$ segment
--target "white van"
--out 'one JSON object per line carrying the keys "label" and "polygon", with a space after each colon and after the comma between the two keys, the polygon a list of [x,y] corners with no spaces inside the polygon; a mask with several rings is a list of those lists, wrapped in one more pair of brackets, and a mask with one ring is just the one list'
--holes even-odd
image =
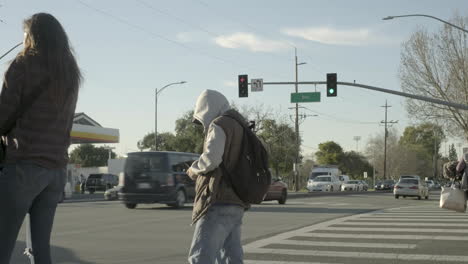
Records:
{"label": "white van", "polygon": [[336,165],[325,165],[317,166],[317,165],[313,167],[309,176],[309,180],[312,180],[318,176],[325,175],[332,175],[338,177],[341,173],[341,172]]}

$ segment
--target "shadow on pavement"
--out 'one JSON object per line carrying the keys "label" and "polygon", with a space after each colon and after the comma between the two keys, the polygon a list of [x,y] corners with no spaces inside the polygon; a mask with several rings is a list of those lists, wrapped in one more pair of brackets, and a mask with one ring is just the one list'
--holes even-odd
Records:
{"label": "shadow on pavement", "polygon": [[[93,264],[95,263],[88,262],[78,258],[72,250],[52,245],[51,248],[52,260],[54,264]],[[30,263],[29,259],[23,254],[25,247],[25,241],[17,241],[15,247],[10,263],[19,264],[28,264]]]}

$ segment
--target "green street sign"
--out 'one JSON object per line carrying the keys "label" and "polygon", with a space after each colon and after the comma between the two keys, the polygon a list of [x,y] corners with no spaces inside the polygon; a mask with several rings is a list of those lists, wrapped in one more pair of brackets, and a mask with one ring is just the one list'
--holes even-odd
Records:
{"label": "green street sign", "polygon": [[320,102],[320,92],[307,92],[305,93],[291,93],[291,103],[295,103],[314,102]]}

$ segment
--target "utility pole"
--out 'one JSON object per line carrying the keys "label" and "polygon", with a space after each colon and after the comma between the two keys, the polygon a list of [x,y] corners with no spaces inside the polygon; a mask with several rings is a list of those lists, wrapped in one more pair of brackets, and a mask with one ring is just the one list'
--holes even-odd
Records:
{"label": "utility pole", "polygon": [[387,179],[386,178],[386,167],[387,149],[387,141],[388,133],[387,124],[393,124],[399,122],[397,121],[387,121],[387,111],[390,106],[387,103],[387,99],[385,105],[386,106],[380,106],[385,108],[385,121],[380,122],[385,124],[384,147],[384,165],[383,176],[383,180]]}
{"label": "utility pole", "polygon": [[[295,124],[296,146],[295,160],[293,165],[294,177],[294,190],[297,192],[299,189],[299,173],[298,169],[299,159],[300,146],[299,125],[299,107],[298,103],[296,103],[295,108]],[[305,62],[299,63],[298,64],[297,52],[297,48],[295,48],[295,93],[298,93],[298,66],[306,64]]]}
{"label": "utility pole", "polygon": [[361,136],[354,136],[353,138],[356,142],[356,152],[358,152],[358,143],[361,138]]}

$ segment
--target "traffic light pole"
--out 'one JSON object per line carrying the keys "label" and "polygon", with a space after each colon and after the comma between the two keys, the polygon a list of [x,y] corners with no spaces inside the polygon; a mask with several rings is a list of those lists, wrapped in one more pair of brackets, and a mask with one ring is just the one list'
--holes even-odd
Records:
{"label": "traffic light pole", "polygon": [[[298,146],[300,145],[299,138],[299,119],[298,121],[299,116],[298,107],[298,103],[296,103],[295,108],[295,128],[296,142],[294,166],[293,165],[294,174],[293,178],[294,186],[294,191],[297,192],[298,190],[298,167],[300,147]],[[297,53],[297,49],[295,49],[295,92],[298,93],[298,68]]]}
{"label": "traffic light pole", "polygon": [[[457,109],[468,110],[468,105],[455,103],[429,97],[411,94],[398,91],[381,88],[362,84],[346,82],[337,82],[338,85],[350,86],[362,88],[375,91],[392,94],[405,97],[414,99],[452,107]],[[308,81],[304,82],[263,82],[263,85],[293,85],[297,84],[314,85],[326,84],[326,81]]]}

